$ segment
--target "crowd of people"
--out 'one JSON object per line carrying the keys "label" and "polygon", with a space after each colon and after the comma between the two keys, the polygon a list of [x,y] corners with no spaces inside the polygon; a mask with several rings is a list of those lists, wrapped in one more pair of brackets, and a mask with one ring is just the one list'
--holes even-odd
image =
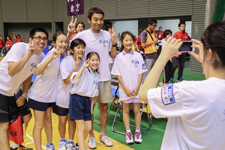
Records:
{"label": "crowd of people", "polygon": [[[190,40],[185,30],[185,23],[178,23],[179,31],[174,34],[173,39],[171,30],[162,31],[162,26],[156,32],[157,20],[150,18],[146,29],[141,30],[141,35],[136,39],[130,31],[123,31],[119,40],[121,44],[118,55],[117,36],[111,23],[104,23],[104,13],[100,8],[94,7],[88,11],[88,21],[91,27],[85,30],[84,22],[77,22],[72,16],[66,34],[58,30],[53,36],[53,44],[49,51],[46,55],[42,52],[47,45],[48,39],[48,32],[41,27],[33,28],[29,35],[29,43],[16,43],[0,63],[0,133],[0,149],[9,150],[8,128],[11,117],[10,107],[17,109],[16,113],[20,112],[22,107],[23,120],[26,130],[32,117],[30,109],[32,109],[34,119],[33,136],[35,146],[37,150],[42,150],[42,139],[41,132],[44,127],[47,140],[46,150],[54,150],[56,146],[52,142],[52,110],[59,118],[58,130],[60,138],[59,145],[60,150],[69,150],[76,149],[85,150],[85,140],[88,136],[88,146],[92,149],[98,148],[93,130],[93,111],[98,101],[99,107],[99,117],[101,130],[99,140],[110,148],[114,143],[106,136],[107,110],[108,103],[112,102],[111,74],[117,77],[119,84],[119,97],[123,105],[123,119],[126,130],[125,140],[127,144],[140,144],[144,141],[140,130],[141,119],[140,110],[140,102],[148,102],[154,116],[158,118],[169,117],[161,149],[224,149],[225,145],[223,141],[225,137],[224,131],[225,121],[224,113],[225,73],[225,22],[215,23],[206,28],[200,41],[192,39],[199,51],[199,55],[193,52],[189,53],[201,63],[207,80],[200,81],[183,81],[182,76],[186,54],[178,53],[179,48],[184,40]],[[175,61],[179,63],[178,80],[183,82],[157,87],[160,74],[164,70],[166,84],[173,78]],[[129,115],[131,102],[134,110],[136,130],[134,136],[130,129],[130,120]],[[13,143],[10,149],[16,149],[22,145]],[[68,127],[69,139],[65,138],[67,121]],[[38,75],[30,88],[33,74]],[[77,139],[78,143],[74,144],[74,138],[77,127]],[[137,51],[132,46],[137,43]],[[20,41],[18,36],[14,36],[15,40]],[[20,93],[18,100],[14,96]],[[70,52],[66,57],[65,52]]]}

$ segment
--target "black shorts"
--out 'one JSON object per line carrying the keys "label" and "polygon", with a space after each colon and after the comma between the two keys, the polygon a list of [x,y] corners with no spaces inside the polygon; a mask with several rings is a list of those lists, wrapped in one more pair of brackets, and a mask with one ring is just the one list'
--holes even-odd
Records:
{"label": "black shorts", "polygon": [[73,94],[73,96],[72,94],[70,98],[69,109],[69,119],[72,120],[82,120],[87,121],[92,120],[91,111],[91,101],[89,97],[86,97],[75,94]]}
{"label": "black shorts", "polygon": [[[27,101],[25,98],[25,102],[24,106],[20,107],[17,106],[15,97],[13,96],[7,96],[0,94],[0,122],[8,122],[10,118],[10,115],[20,112],[21,112],[21,108],[22,110],[22,112],[23,116],[24,116],[31,113],[31,112],[28,106],[27,105]],[[12,107],[14,111],[12,112],[9,110],[11,109]],[[10,107],[10,109],[8,108]]]}
{"label": "black shorts", "polygon": [[59,116],[67,116],[69,112],[69,109],[67,108],[63,108],[59,106],[57,106],[56,103],[53,107],[53,112]]}
{"label": "black shorts", "polygon": [[52,102],[54,103],[47,103],[39,102],[29,98],[28,105],[29,108],[40,111],[46,111],[47,109],[48,108],[54,105],[56,103]]}

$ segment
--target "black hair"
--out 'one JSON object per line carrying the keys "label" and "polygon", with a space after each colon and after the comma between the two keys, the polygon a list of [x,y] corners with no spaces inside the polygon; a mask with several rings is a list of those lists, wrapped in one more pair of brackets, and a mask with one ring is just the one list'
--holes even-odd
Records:
{"label": "black hair", "polygon": [[17,38],[15,39],[18,39],[18,35],[13,35]]}
{"label": "black hair", "polygon": [[161,25],[159,28],[160,29],[161,28],[162,29]]}
{"label": "black hair", "polygon": [[213,69],[222,68],[220,67],[225,68],[225,21],[223,21],[221,22],[214,23],[208,26],[203,33],[201,39],[202,44],[203,42],[204,51],[204,55],[205,57],[207,53],[210,48],[212,50],[212,54],[215,59],[214,58]]}
{"label": "black hair", "polygon": [[48,33],[44,28],[40,27],[35,27],[37,28],[33,28],[30,32],[29,37],[32,38],[33,38],[36,32],[42,32],[46,34],[46,35],[48,39]]}
{"label": "black hair", "polygon": [[75,38],[77,39],[74,39],[71,43],[70,47],[73,51],[74,47],[75,47],[79,45],[84,45],[84,47],[86,47],[86,43],[84,42],[85,41],[79,38]]}
{"label": "black hair", "polygon": [[[98,53],[96,52],[89,52],[86,57],[86,60],[90,59],[93,55],[97,55],[97,56],[99,59],[100,62],[100,57]],[[98,67],[96,70],[96,71],[99,75],[100,73],[98,71]],[[89,71],[90,71],[90,70],[89,69]]]}
{"label": "black hair", "polygon": [[[123,42],[124,38],[126,35],[130,35],[132,37],[133,41],[135,41],[135,37],[134,36],[131,32],[127,31],[125,31],[121,34],[120,41]],[[124,47],[121,43],[120,52],[122,52],[124,48]]]}
{"label": "black hair", "polygon": [[89,17],[90,21],[94,13],[98,14],[102,14],[104,18],[104,13],[101,9],[97,7],[94,7],[90,9],[89,10],[87,14],[88,14],[88,19]]}
{"label": "black hair", "polygon": [[[57,31],[53,36],[53,38],[52,42],[56,43],[58,36],[62,35],[62,34],[66,36],[68,36],[66,34],[61,31]],[[48,50],[50,51],[54,46],[53,46]]]}
{"label": "black hair", "polygon": [[85,24],[82,22],[78,22],[75,26],[76,29],[78,25],[81,24],[82,24],[84,29],[85,29]]}
{"label": "black hair", "polygon": [[157,20],[154,18],[149,18],[148,21],[147,27],[150,23],[150,25],[154,25],[152,24],[157,23]]}
{"label": "black hair", "polygon": [[108,31],[111,27],[112,29],[112,22],[106,22],[103,27],[104,28],[102,29]]}
{"label": "black hair", "polygon": [[172,37],[172,31],[168,29],[166,29],[163,33],[163,38],[166,38],[167,35],[171,34]]}
{"label": "black hair", "polygon": [[10,36],[6,36],[9,37],[10,40],[12,40]]}
{"label": "black hair", "polygon": [[17,38],[20,38],[21,37],[20,34],[17,34]]}
{"label": "black hair", "polygon": [[178,28],[179,27],[183,24],[186,26],[185,22],[181,22],[178,24]]}

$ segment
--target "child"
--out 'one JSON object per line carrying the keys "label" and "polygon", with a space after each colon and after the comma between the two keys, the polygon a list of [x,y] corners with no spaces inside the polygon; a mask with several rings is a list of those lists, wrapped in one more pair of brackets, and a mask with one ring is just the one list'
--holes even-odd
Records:
{"label": "child", "polygon": [[126,130],[126,143],[129,144],[133,144],[133,134],[131,133],[130,126],[129,111],[130,113],[130,103],[133,103],[133,109],[135,116],[136,131],[135,132],[135,143],[142,143],[142,140],[140,130],[141,117],[140,112],[140,104],[141,100],[139,99],[138,94],[141,84],[143,73],[147,71],[144,61],[140,53],[137,52],[132,50],[132,46],[134,41],[134,36],[128,31],[126,31],[121,34],[121,38],[120,40],[122,47],[121,45],[120,53],[116,56],[113,68],[111,74],[116,75],[118,79],[120,84],[119,87],[120,99],[123,103],[123,118]]}
{"label": "child", "polygon": [[[53,108],[53,112],[57,114],[59,119],[59,121],[58,128],[61,140],[60,139],[59,146],[59,150],[70,150],[74,147],[74,143],[73,142],[76,126],[74,121],[69,121],[68,119],[69,117],[69,111],[70,91],[71,87],[72,89],[72,84],[70,81],[71,76],[73,72],[77,72],[81,67],[82,66],[84,61],[85,47],[86,46],[84,41],[78,38],[72,41],[70,46],[71,50],[71,55],[64,58],[61,62],[60,67],[60,71],[57,88],[56,103],[56,104]],[[66,128],[66,124],[67,120],[68,120],[69,139],[68,144],[65,138]]]}
{"label": "child", "polygon": [[83,65],[78,72],[73,73],[70,80],[74,84],[70,92],[71,93],[71,97],[69,107],[69,116],[70,120],[75,120],[78,129],[77,130],[77,136],[79,147],[80,150],[85,150],[85,147],[84,142],[91,129],[92,125],[91,121],[92,119],[91,113],[92,113],[91,107],[93,103],[93,98],[99,94],[98,77],[99,76],[98,69],[100,61],[100,58],[98,53],[94,52],[89,52],[87,55],[87,59],[84,63]]}
{"label": "child", "polygon": [[[54,146],[52,143],[52,128],[51,111],[51,107],[55,102],[56,96],[56,92],[57,78],[59,70],[60,62],[60,54],[65,52],[66,51],[68,47],[68,43],[66,35],[60,31],[56,33],[55,33],[53,37],[53,46],[50,50],[46,55],[42,61],[37,67],[35,73],[36,74],[38,75],[31,88],[28,94],[29,99],[28,106],[29,107],[33,109],[35,122],[33,133],[34,143],[37,150],[42,150],[41,137],[41,132],[44,126],[47,139],[47,141],[46,150],[55,150]],[[39,41],[38,46],[42,47],[42,42],[47,42],[47,39],[42,39],[44,38],[36,37]]]}

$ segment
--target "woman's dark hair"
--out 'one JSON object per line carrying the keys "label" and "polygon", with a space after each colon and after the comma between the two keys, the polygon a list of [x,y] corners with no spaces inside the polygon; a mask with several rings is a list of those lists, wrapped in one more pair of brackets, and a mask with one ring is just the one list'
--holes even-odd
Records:
{"label": "woman's dark hair", "polygon": [[18,35],[13,35],[17,38],[15,39],[18,39]]}
{"label": "woman's dark hair", "polygon": [[[90,59],[93,55],[97,55],[97,56],[99,59],[100,62],[100,57],[98,53],[96,52],[89,52],[86,57],[86,60]],[[96,71],[99,75],[98,69],[97,67]],[[89,69],[89,71],[90,71],[90,70]]]}
{"label": "woman's dark hair", "polygon": [[10,36],[6,36],[9,37],[10,40],[12,40]]}
{"label": "woman's dark hair", "polygon": [[[121,34],[120,41],[123,42],[124,38],[126,35],[130,35],[132,37],[133,41],[135,41],[135,37],[134,36],[131,32],[127,31],[125,31]],[[124,48],[123,44],[121,44],[120,51],[121,52],[122,52]]]}
{"label": "woman's dark hair", "polygon": [[[84,47],[86,47],[86,43],[81,39],[79,38],[74,39],[71,43],[70,46],[70,47],[72,50],[73,51],[74,51],[74,47],[78,46],[79,45],[84,45]],[[73,55],[73,52],[70,53]]]}
{"label": "woman's dark hair", "polygon": [[89,17],[90,21],[94,13],[98,14],[102,14],[104,18],[104,13],[101,9],[97,7],[94,7],[90,9],[89,10],[87,14],[88,14],[88,19]]}
{"label": "woman's dark hair", "polygon": [[20,34],[17,34],[17,38],[20,38],[21,37]]}
{"label": "woman's dark hair", "polygon": [[212,50],[212,54],[214,58],[213,68],[215,69],[220,68],[224,68],[225,66],[225,21],[220,22],[214,23],[208,26],[203,33],[202,37],[201,38],[201,42],[203,43],[204,51],[204,55],[205,57],[207,53],[210,48]]}
{"label": "woman's dark hair", "polygon": [[[66,36],[66,34],[61,31],[57,31],[53,36],[53,38],[52,42],[56,43],[56,41],[58,37],[58,36],[62,35],[62,34]],[[54,46],[53,46],[48,50],[50,51]]]}
{"label": "woman's dark hair", "polygon": [[36,32],[44,32],[46,35],[48,39],[48,33],[44,28],[40,27],[35,27],[37,28],[33,28],[30,32],[29,37],[32,38],[33,38]]}
{"label": "woman's dark hair", "polygon": [[78,22],[75,26],[76,29],[78,25],[81,24],[82,24],[84,29],[85,29],[85,24],[82,22]]}
{"label": "woman's dark hair", "polygon": [[163,34],[163,38],[166,38],[167,35],[171,34],[172,37],[172,31],[168,29],[166,29]]}

